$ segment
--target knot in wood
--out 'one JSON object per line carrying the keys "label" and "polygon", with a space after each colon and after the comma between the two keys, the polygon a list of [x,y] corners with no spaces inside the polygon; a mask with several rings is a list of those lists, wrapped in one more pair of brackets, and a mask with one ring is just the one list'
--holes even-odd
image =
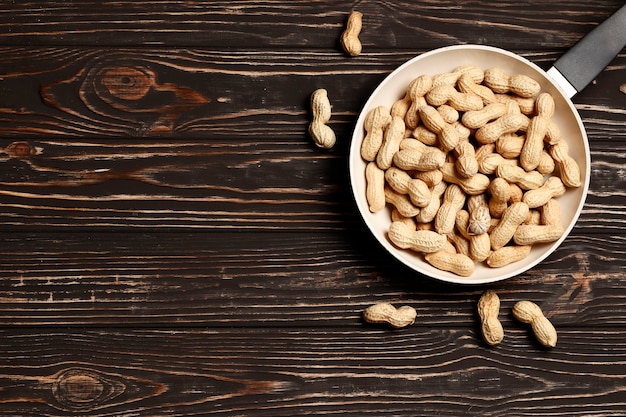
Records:
{"label": "knot in wood", "polygon": [[11,143],[5,148],[5,152],[10,156],[16,158],[28,158],[31,156],[38,154],[38,150],[29,143],[25,141],[17,141]]}
{"label": "knot in wood", "polygon": [[126,390],[125,384],[121,381],[116,380],[98,371],[78,367],[74,367],[62,371],[54,376],[54,381],[51,388],[53,396],[64,409],[84,412],[99,408],[121,394]]}
{"label": "knot in wood", "polygon": [[70,369],[58,375],[57,379],[53,387],[53,392],[58,401],[65,404],[84,405],[88,403],[95,402],[101,397],[105,389],[104,381],[93,372],[81,369]]}
{"label": "knot in wood", "polygon": [[153,72],[144,68],[120,67],[116,68],[110,68],[104,69],[101,73],[101,83],[111,95],[119,99],[126,100],[138,100],[146,96],[155,83],[156,78]]}

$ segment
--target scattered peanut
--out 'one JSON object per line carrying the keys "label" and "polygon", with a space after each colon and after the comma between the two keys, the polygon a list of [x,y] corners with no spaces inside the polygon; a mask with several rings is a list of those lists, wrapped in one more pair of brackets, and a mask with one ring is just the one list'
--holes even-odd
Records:
{"label": "scattered peanut", "polygon": [[366,198],[371,212],[374,213],[384,209],[386,203],[384,190],[385,186],[385,171],[379,168],[375,162],[371,162],[367,164],[365,173],[366,177]]}
{"label": "scattered peanut", "polygon": [[509,182],[519,185],[522,189],[529,190],[541,187],[544,181],[544,176],[537,171],[526,172],[522,167],[506,164],[502,164],[497,167],[496,172],[497,176],[503,178]]}
{"label": "scattered peanut", "polygon": [[427,104],[424,97],[432,87],[433,82],[431,77],[426,75],[421,75],[414,80],[410,85],[407,93],[411,101],[411,104],[408,109],[405,118],[405,123],[409,129],[415,129],[417,126],[420,120],[419,108]]}
{"label": "scattered peanut", "polygon": [[461,188],[455,184],[451,184],[447,188],[444,194],[444,200],[439,209],[435,218],[435,230],[441,234],[444,235],[451,233],[454,227],[457,212],[464,206],[466,197]]}
{"label": "scattered peanut", "polygon": [[495,102],[485,106],[483,109],[465,112],[462,118],[462,123],[470,129],[477,129],[483,127],[489,122],[499,118],[505,114],[506,114],[506,106],[502,103]]}
{"label": "scattered peanut", "polygon": [[523,201],[531,208],[536,208],[542,206],[553,198],[558,197],[564,194],[566,190],[561,179],[558,177],[551,177],[546,180],[544,184],[538,188],[528,191],[524,194]]}
{"label": "scattered peanut", "polygon": [[443,180],[451,184],[456,184],[460,186],[464,192],[470,195],[475,195],[480,194],[486,191],[490,183],[490,179],[485,175],[478,173],[468,178],[464,178],[460,176],[455,168],[453,163],[445,162],[441,168],[443,176]]}
{"label": "scattered peanut", "polygon": [[376,162],[381,169],[388,169],[392,166],[393,156],[400,150],[400,143],[404,138],[405,125],[403,120],[398,117],[393,117],[389,125],[383,135],[383,141],[377,155]]}
{"label": "scattered peanut", "polygon": [[444,165],[446,154],[435,148],[430,148],[422,151],[414,149],[406,149],[398,151],[394,156],[393,161],[397,167],[407,170],[427,171],[440,168]]}
{"label": "scattered peanut", "polygon": [[520,163],[523,168],[528,171],[535,170],[539,164],[543,147],[544,139],[547,133],[550,120],[554,113],[555,104],[551,95],[547,93],[542,93],[537,97],[536,104],[536,109],[537,115],[530,120],[527,131],[524,143],[520,156]]}
{"label": "scattered peanut", "polygon": [[358,56],[362,50],[362,45],[358,37],[362,28],[362,13],[357,11],[353,11],[349,14],[346,27],[340,38],[341,44],[345,52],[352,56]]}
{"label": "scattered peanut", "polygon": [[479,143],[483,144],[496,142],[498,138],[505,134],[514,133],[520,130],[526,130],[529,123],[528,117],[522,114],[506,114],[492,122],[488,123],[480,128],[476,133],[476,138]]}
{"label": "scattered peanut", "polygon": [[391,123],[392,119],[389,108],[382,106],[378,106],[370,111],[365,118],[364,123],[364,128],[367,133],[364,138],[361,147],[361,155],[364,160],[369,161],[374,161],[382,144],[383,140],[384,129]]}
{"label": "scattered peanut", "polygon": [[413,307],[409,306],[403,306],[396,308],[390,303],[381,302],[373,305],[367,308],[363,311],[363,317],[366,322],[376,324],[387,324],[394,328],[401,328],[406,327],[414,323],[417,313]]}
{"label": "scattered peanut", "polygon": [[317,89],[312,94],[310,99],[312,114],[312,120],[309,126],[309,133],[315,143],[318,147],[328,149],[333,147],[336,142],[336,137],[334,132],[327,124],[331,117],[331,106],[327,94],[327,90],[323,89]]}
{"label": "scattered peanut", "polygon": [[438,111],[434,107],[428,106],[422,106],[419,110],[420,117],[427,128],[438,135],[441,148],[445,151],[453,150],[457,145],[460,139],[460,135],[453,125],[446,123]]}
{"label": "scattered peanut", "polygon": [[526,203],[520,202],[518,203],[514,203],[505,210],[499,223],[495,227],[490,234],[491,244],[493,250],[499,249],[506,245],[511,239],[517,229],[528,215],[529,209]]}
{"label": "scattered peanut", "polygon": [[388,232],[389,238],[391,241],[399,247],[405,249],[410,249],[416,252],[427,253],[437,252],[442,249],[446,241],[446,237],[433,231],[425,230],[413,230],[407,227],[406,223],[400,222],[392,222]]}
{"label": "scattered peanut", "polygon": [[391,187],[386,185],[384,188],[384,193],[385,201],[395,207],[403,216],[408,217],[414,217],[419,213],[420,209],[414,205],[411,201],[409,196],[405,194],[401,194],[392,189]]}
{"label": "scattered peanut", "polygon": [[491,267],[496,268],[502,267],[521,260],[528,256],[531,250],[531,246],[522,246],[513,245],[509,246],[505,246],[501,248],[491,252],[486,260],[487,264]]}
{"label": "scattered peanut", "polygon": [[582,184],[580,169],[576,162],[569,154],[569,148],[565,141],[561,141],[550,147],[550,153],[559,169],[561,178],[564,184],[568,187],[578,187]]}
{"label": "scattered peanut", "polygon": [[512,92],[522,97],[533,97],[540,93],[541,87],[538,82],[527,76],[519,74],[511,76],[501,69],[497,68],[492,68],[485,71],[484,78],[484,83],[496,93],[505,93]]}
{"label": "scattered peanut", "polygon": [[479,195],[474,195],[469,197],[467,204],[469,213],[468,232],[471,235],[478,235],[487,233],[491,222],[491,217],[484,193]]}
{"label": "scattered peanut", "polygon": [[541,207],[541,224],[548,225],[561,225],[561,209],[559,204],[556,199],[551,199]]}
{"label": "scattered peanut", "polygon": [[533,332],[538,341],[545,347],[555,347],[557,342],[557,334],[555,329],[551,322],[546,318],[538,305],[530,301],[518,301],[513,308],[512,313],[515,318],[523,323],[530,324]]}
{"label": "scattered peanut", "polygon": [[438,269],[451,272],[460,276],[469,276],[475,271],[475,262],[468,256],[461,253],[451,253],[444,251],[437,252],[431,253],[425,255],[425,260]]}
{"label": "scattered peanut", "polygon": [[481,323],[481,332],[486,343],[491,346],[494,346],[500,343],[504,337],[504,331],[502,325],[498,319],[499,310],[500,308],[500,300],[497,294],[493,290],[488,290],[483,293],[478,302],[477,308]]}
{"label": "scattered peanut", "polygon": [[514,242],[518,245],[532,245],[540,243],[546,243],[558,240],[564,234],[564,228],[560,225],[549,225],[528,224],[524,225],[520,225],[516,230],[513,236]]}
{"label": "scattered peanut", "polygon": [[462,93],[457,90],[451,85],[441,85],[432,88],[425,96],[427,103],[433,106],[439,106],[447,103],[457,110],[460,111],[479,110],[483,108],[483,101],[479,96],[469,93]]}
{"label": "scattered peanut", "polygon": [[476,158],[474,146],[468,141],[462,141],[457,146],[455,150],[457,154],[457,159],[455,165],[456,170],[459,175],[464,178],[470,178],[475,175],[478,171],[478,162]]}

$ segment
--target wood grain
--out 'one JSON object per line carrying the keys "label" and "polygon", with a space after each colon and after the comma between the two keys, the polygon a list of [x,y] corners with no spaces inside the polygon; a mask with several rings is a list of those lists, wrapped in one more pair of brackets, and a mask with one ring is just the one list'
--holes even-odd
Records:
{"label": "wood grain", "polygon": [[[233,142],[189,140],[185,141],[147,140],[55,140],[3,141],[6,156],[0,172],[2,230],[12,230],[62,228],[133,228],[144,230],[157,226],[167,229],[251,229],[291,231],[298,230],[352,228],[361,224],[351,194],[345,151],[336,149],[326,153],[317,151],[303,132],[299,142],[288,139],[259,142],[250,137]],[[618,236],[625,220],[614,208],[624,204],[620,155],[626,148],[626,142],[619,140],[623,133],[608,133],[606,125],[619,130],[620,120],[587,121],[592,150],[591,187],[578,227],[590,234],[607,231]],[[599,130],[613,136],[610,141],[595,139],[603,137]]]}
{"label": "wood grain", "polygon": [[305,3],[286,3],[274,1],[233,3],[229,2],[173,1],[146,2],[142,1],[68,2],[60,4],[53,1],[24,2],[3,4],[0,13],[12,17],[2,22],[2,43],[16,45],[100,45],[111,46],[138,45],[180,46],[197,45],[208,48],[260,48],[287,47],[292,49],[336,47],[347,13],[355,6],[364,14],[363,42],[366,48],[396,49],[413,48],[416,41],[440,46],[453,43],[481,43],[487,38],[497,39],[518,48],[560,48],[572,44],[622,5],[619,0],[606,0],[589,4],[574,4],[564,0],[542,3],[530,1],[501,1],[496,8],[490,2],[480,1],[459,3],[451,0],[406,1],[384,2],[367,1],[330,4],[326,1],[313,1]]}
{"label": "wood grain", "polygon": [[[1,2],[0,8],[0,388],[1,417],[95,417],[363,415],[380,416],[618,416],[626,411],[626,307],[624,233],[626,125],[626,53],[622,52],[574,101],[588,132],[592,158],[590,191],[580,219],[563,245],[540,265],[513,279],[486,286],[447,285],[418,275],[392,259],[366,231],[351,197],[346,158],[354,123],[367,97],[385,76],[410,58],[441,46],[470,43],[492,45],[511,50],[546,68],[586,33],[624,4],[618,0],[580,2],[499,1],[338,2],[73,1]],[[310,92],[326,87],[334,111],[330,123],[339,140],[328,152],[316,148],[307,135]],[[559,331],[558,347],[547,351],[535,342],[528,328],[511,317],[511,307],[522,298],[538,303]],[[476,302],[486,287],[499,293],[505,340],[496,348],[488,348],[480,339]],[[400,331],[363,323],[362,309],[379,301],[413,305],[419,314],[414,325]],[[344,55],[338,40],[351,9],[363,12],[363,53],[355,59]]]}
{"label": "wood grain", "polygon": [[[47,50],[30,50],[34,58],[10,48],[0,59],[0,67],[14,67],[14,61],[25,60],[33,65],[27,73],[9,73],[3,78],[6,92],[0,124],[0,162],[5,168],[0,173],[4,228],[40,227],[150,227],[157,221],[161,227],[299,229],[311,227],[338,228],[355,217],[349,193],[345,159],[353,124],[367,95],[381,78],[410,56],[376,56],[364,64],[351,65],[352,73],[345,72],[345,58],[336,57],[315,63],[322,75],[313,75],[308,67],[290,67],[288,62],[307,61],[306,54],[277,53],[268,65],[266,55],[204,56],[197,51],[159,50],[122,50],[111,53],[101,49]],[[613,185],[622,183],[617,156],[623,149],[625,111],[601,103],[608,97],[619,95],[620,73],[624,71],[626,57],[621,55],[593,86],[575,98],[592,142],[592,185],[588,205],[593,211],[588,221],[584,212],[581,224],[592,223],[598,210],[611,210],[602,201],[623,201]],[[338,135],[338,145],[331,152],[319,153],[305,132],[309,118],[306,102],[312,89],[326,85],[332,98],[333,116],[330,124]],[[246,58],[237,71],[229,69]]]}
{"label": "wood grain", "polygon": [[[495,349],[485,348],[471,330],[427,330],[416,326],[400,331],[366,328],[291,329],[268,332],[262,329],[161,331],[157,330],[108,330],[106,339],[97,331],[69,332],[57,329],[47,332],[3,331],[0,346],[3,351],[0,402],[3,412],[24,415],[72,416],[78,412],[96,416],[127,414],[137,416],[172,415],[238,415],[289,416],[321,413],[339,415],[473,415],[494,416],[503,414],[568,416],[573,414],[618,413],[622,410],[626,375],[622,365],[626,359],[621,333],[591,331],[598,343],[588,346],[589,335],[573,330],[561,331],[560,350],[544,351],[533,345],[524,328],[508,329],[504,342]],[[351,349],[346,350],[346,338],[350,338]],[[14,350],[20,343],[24,344],[19,353]]]}
{"label": "wood grain", "polygon": [[[120,323],[144,326],[187,324],[192,325],[261,327],[284,326],[329,327],[359,323],[362,309],[379,301],[409,303],[418,309],[420,325],[449,328],[474,326],[475,306],[483,287],[445,286],[409,270],[387,255],[369,235],[356,230],[348,236],[343,232],[291,233],[145,233],[132,235],[115,233],[37,234],[3,238],[0,242],[5,249],[0,260],[0,324],[5,326],[42,325],[113,325]],[[611,328],[623,324],[626,319],[624,309],[614,307],[622,304],[626,296],[623,286],[624,267],[619,253],[604,235],[587,237],[574,235],[538,268],[511,280],[491,286],[502,298],[503,321],[513,321],[508,312],[516,300],[529,299],[541,304],[558,326],[577,328],[583,326]],[[622,242],[624,237],[615,236],[615,241]]]}

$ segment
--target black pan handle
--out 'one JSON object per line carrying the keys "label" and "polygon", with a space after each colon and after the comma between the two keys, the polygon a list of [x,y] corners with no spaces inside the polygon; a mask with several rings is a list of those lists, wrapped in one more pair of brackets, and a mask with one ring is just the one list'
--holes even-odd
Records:
{"label": "black pan handle", "polygon": [[614,59],[626,45],[626,4],[617,11],[583,38],[554,63],[554,67],[558,70],[577,92],[582,91]]}

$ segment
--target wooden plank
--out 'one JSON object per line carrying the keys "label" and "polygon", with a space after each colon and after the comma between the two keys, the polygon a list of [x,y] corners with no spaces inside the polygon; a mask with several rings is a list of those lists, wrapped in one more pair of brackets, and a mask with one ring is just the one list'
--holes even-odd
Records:
{"label": "wooden plank", "polygon": [[[352,326],[360,323],[361,310],[379,301],[413,305],[418,311],[418,325],[449,329],[471,327],[476,323],[476,303],[485,287],[448,285],[427,279],[397,263],[363,232],[280,233],[239,232],[183,233],[50,233],[2,235],[0,245],[0,326],[49,325],[209,326],[214,327],[302,327]],[[509,312],[516,300],[527,299],[539,303],[559,327],[580,328],[621,326],[626,324],[624,268],[621,252],[615,249],[623,246],[624,236],[604,234],[593,236],[575,234],[540,266],[516,278],[489,286],[500,294],[502,301],[502,320],[509,324],[514,321]]]}
{"label": "wooden plank", "polygon": [[549,352],[536,346],[523,326],[509,327],[503,343],[494,349],[485,347],[471,328],[453,331],[413,326],[401,331],[374,328],[268,329],[216,329],[140,330],[108,329],[72,331],[60,329],[4,330],[0,331],[0,364],[1,368],[0,414],[17,416],[130,415],[139,417],[174,415],[197,416],[210,414],[225,415],[287,416],[312,414],[394,416],[436,415],[527,416],[618,415],[623,411],[626,385],[626,352],[621,331],[568,329],[560,332],[559,345]]}
{"label": "wooden plank", "polygon": [[[300,139],[305,131],[308,117],[308,98],[313,90],[323,85],[338,85],[331,91],[336,108],[333,121],[346,130],[373,87],[382,77],[403,60],[397,56],[392,62],[378,61],[365,68],[346,70],[347,58],[338,56],[328,59],[322,55],[312,62],[310,54],[287,51],[235,52],[212,52],[204,50],[154,49],[150,48],[109,50],[93,48],[58,49],[4,48],[0,60],[1,85],[4,92],[0,123],[0,132],[3,136],[24,137],[136,137],[149,136],[236,139],[243,136],[261,141],[287,137]],[[353,70],[358,70],[359,82],[355,83]]]}
{"label": "wooden plank", "polygon": [[[350,197],[345,158],[354,121],[368,93],[391,68],[409,56],[379,56],[345,71],[343,58],[326,60],[326,71],[313,75],[308,67],[291,67],[295,56],[283,52],[272,58],[271,65],[259,54],[254,56],[255,73],[236,65],[241,55],[228,56],[223,63],[218,55],[196,59],[187,51],[120,51],[112,56],[100,49],[74,49],[65,54],[55,54],[60,50],[17,50],[10,48],[0,55],[1,66],[13,68],[21,56],[34,66],[7,75],[3,82],[6,90],[0,115],[0,161],[1,229],[58,228],[160,227],[173,228],[246,228],[277,229],[342,228],[359,222]],[[590,138],[593,160],[591,193],[581,221],[592,234],[595,227],[621,228],[623,220],[615,208],[623,204],[620,154],[624,145],[624,112],[614,106],[623,96],[619,89],[626,56],[622,56],[598,78],[597,83],[576,98]],[[142,62],[133,68],[152,68],[167,85],[177,81],[178,86],[169,89],[211,98],[209,111],[203,105],[184,111],[174,121],[168,110],[145,112],[140,101],[122,111],[96,95],[85,80],[104,79],[107,71],[133,75],[118,59],[110,68],[99,64],[102,55]],[[306,133],[309,117],[306,103],[311,90],[325,84],[340,86],[330,90],[335,114],[330,123],[340,139],[335,149],[325,153],[314,147]],[[71,87],[56,94],[49,93],[47,105],[38,98],[41,85]],[[211,94],[207,85],[218,85],[224,90]],[[272,77],[273,65],[284,68]],[[203,76],[216,79],[214,83],[203,83]],[[34,58],[25,58],[32,51]],[[159,109],[171,109],[164,104]]]}
{"label": "wooden plank", "polygon": [[365,1],[357,4],[320,1],[288,3],[274,1],[235,3],[230,2],[174,1],[147,2],[143,1],[80,2],[28,1],[17,4],[7,2],[0,5],[0,16],[11,16],[0,24],[0,43],[14,45],[159,45],[221,47],[226,44],[231,48],[272,47],[280,45],[294,49],[339,48],[337,41],[350,10],[355,7],[364,14],[364,28],[362,38],[366,50],[387,49],[411,49],[419,45],[429,48],[457,43],[484,43],[487,36],[512,49],[561,47],[572,44],[622,5],[619,0],[608,0],[576,4],[563,0],[549,2],[503,1],[493,8],[479,2],[459,3],[453,0],[421,1],[423,2],[399,1],[388,3]]}
{"label": "wooden plank", "polygon": [[[253,52],[215,52],[198,49],[170,49],[130,48],[110,50],[98,48],[20,48],[6,47],[0,49],[0,86],[4,94],[0,111],[0,136],[18,139],[76,137],[119,138],[158,137],[231,140],[250,138],[263,142],[286,138],[297,141],[304,139],[309,116],[308,102],[311,92],[320,87],[328,89],[334,111],[330,124],[346,144],[357,116],[371,91],[395,68],[421,52],[386,52],[351,60],[340,54],[332,55],[277,50]],[[624,95],[620,90],[626,65],[626,56],[620,55],[598,78],[593,86],[574,99],[584,115],[589,113],[598,118],[623,121],[624,115],[612,109]],[[539,52],[530,50],[523,54],[539,65],[546,68],[558,58],[559,52]],[[620,134],[618,129],[610,129],[613,133]]]}
{"label": "wooden plank", "polygon": [[[106,230],[110,228],[148,230],[157,227],[163,229],[246,229],[287,231],[325,229],[342,230],[362,226],[352,198],[349,182],[345,148],[322,153],[303,136],[298,144],[286,139],[260,143],[249,137],[238,143],[194,140],[174,142],[163,140],[60,140],[0,141],[7,149],[19,144],[38,155],[10,156],[0,163],[0,229],[6,231],[68,229]],[[586,204],[578,224],[587,233],[594,234],[605,231],[618,235],[624,224],[620,208],[625,205],[621,154],[626,151],[626,143],[617,129],[610,141],[599,140],[601,131],[621,128],[617,120],[589,121],[592,152],[591,185]]]}

